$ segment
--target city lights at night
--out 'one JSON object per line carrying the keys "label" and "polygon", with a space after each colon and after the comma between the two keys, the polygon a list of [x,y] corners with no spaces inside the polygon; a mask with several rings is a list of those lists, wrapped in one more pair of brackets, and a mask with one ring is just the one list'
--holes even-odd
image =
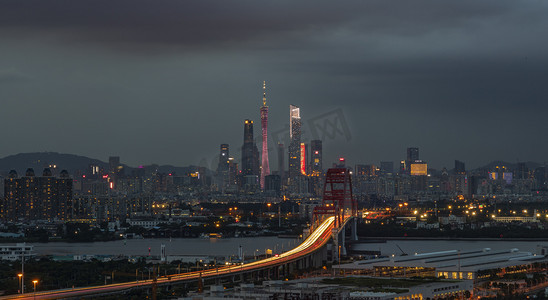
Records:
{"label": "city lights at night", "polygon": [[546,136],[548,40],[548,2],[542,1],[347,1],[201,1],[98,0],[92,1],[0,0],[0,97],[3,107],[0,119],[5,136],[0,153],[0,299],[374,299],[379,300],[548,299],[548,140]]}

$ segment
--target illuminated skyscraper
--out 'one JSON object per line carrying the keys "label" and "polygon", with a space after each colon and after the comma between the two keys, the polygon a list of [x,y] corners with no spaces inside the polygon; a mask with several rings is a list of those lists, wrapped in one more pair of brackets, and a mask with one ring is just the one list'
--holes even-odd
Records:
{"label": "illuminated skyscraper", "polygon": [[254,142],[253,135],[253,121],[248,119],[244,120],[244,143],[242,147],[242,168],[241,166],[242,175],[245,176],[252,175],[259,176],[259,172],[258,151],[257,147]]}
{"label": "illuminated skyscraper", "polygon": [[300,108],[294,105],[290,105],[290,143],[288,151],[289,153],[289,170],[288,168],[289,175],[289,179],[293,180],[301,174],[301,151],[300,147],[301,141],[301,125]]}
{"label": "illuminated skyscraper", "polygon": [[220,152],[218,165],[217,170],[217,172],[221,172],[228,171],[229,165],[229,160],[228,162],[229,156],[229,145],[227,144],[221,144],[220,147]]}
{"label": "illuminated skyscraper", "polygon": [[322,194],[323,180],[322,152],[322,140],[312,140],[310,143],[310,152],[309,169],[310,167],[309,173],[310,177],[309,179],[309,183],[311,187],[311,191],[314,196],[318,196]]}
{"label": "illuminated skyscraper", "polygon": [[310,153],[310,162],[309,164],[311,169],[310,171],[311,175],[315,176],[319,176],[323,173],[322,160],[322,141],[320,140],[312,140],[310,143],[311,152]]}
{"label": "illuminated skyscraper", "polygon": [[301,154],[300,162],[300,166],[301,174],[303,175],[307,175],[309,170],[308,169],[307,163],[306,161],[308,154],[308,145],[304,143],[301,143],[300,150],[300,156]]}
{"label": "illuminated skyscraper", "polygon": [[229,170],[230,166],[229,155],[229,145],[227,144],[222,144],[220,145],[220,149],[219,160],[217,170],[217,178],[218,178],[220,182],[219,183],[221,187],[221,190],[224,191],[224,189],[228,184],[229,186]]}
{"label": "illuminated skyscraper", "polygon": [[263,83],[263,105],[260,110],[261,121],[262,131],[262,164],[260,182],[261,189],[264,189],[265,183],[265,176],[271,175],[270,174],[269,162],[268,155],[268,144],[267,135],[268,113],[268,106],[266,106],[266,85],[264,80]]}

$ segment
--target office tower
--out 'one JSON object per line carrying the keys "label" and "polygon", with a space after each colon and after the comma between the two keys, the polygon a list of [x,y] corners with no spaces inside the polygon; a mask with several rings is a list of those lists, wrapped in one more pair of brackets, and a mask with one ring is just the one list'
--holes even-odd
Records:
{"label": "office tower", "polygon": [[290,181],[294,179],[301,174],[301,151],[300,147],[301,141],[301,123],[300,108],[294,105],[290,105],[290,143],[288,151],[289,153],[289,176]]}
{"label": "office tower", "polygon": [[310,143],[310,150],[311,148],[310,157],[310,166],[311,170],[310,171],[311,175],[315,176],[319,176],[323,174],[322,157],[322,141],[320,140],[312,140]]}
{"label": "office tower", "polygon": [[268,113],[268,106],[266,106],[266,85],[264,80],[263,82],[263,105],[260,110],[261,121],[262,133],[262,157],[261,172],[260,183],[261,189],[264,189],[265,180],[265,176],[270,175],[269,161],[268,156],[268,144],[267,135]]}
{"label": "office tower", "polygon": [[465,175],[464,174],[466,173],[465,168],[465,163],[461,161],[457,160],[455,160],[455,174]]}
{"label": "office tower", "polygon": [[61,171],[59,178],[53,177],[50,169],[46,168],[43,172],[42,177],[36,177],[33,169],[29,168],[23,177],[18,178],[17,174],[13,169],[4,181],[5,196],[2,208],[4,220],[10,221],[29,220],[65,220],[71,217],[72,179],[69,178],[66,170]]}
{"label": "office tower", "polygon": [[239,174],[238,163],[235,162],[233,157],[229,157],[228,161],[229,161],[228,181],[228,185],[230,186],[239,185],[239,183],[238,181],[239,179],[238,172]]}
{"label": "office tower", "polygon": [[279,196],[281,191],[281,179],[279,175],[267,175],[265,178],[265,186],[264,188],[265,192],[266,192],[275,196]]}
{"label": "office tower", "polygon": [[229,145],[227,144],[221,144],[220,147],[219,161],[218,163],[217,172],[219,173],[223,172],[228,171],[229,163]]}
{"label": "office tower", "polygon": [[405,162],[405,174],[410,174],[411,172],[411,166],[415,161],[419,160],[419,148],[414,147],[411,147],[407,148],[407,158]]}
{"label": "office tower", "polygon": [[278,151],[278,173],[282,181],[283,182],[284,182],[285,176],[285,148],[283,143],[278,143]]}
{"label": "office tower", "polygon": [[412,162],[416,161],[414,160],[419,160],[419,148],[411,147],[409,148],[407,148],[407,161]]}
{"label": "office tower", "polygon": [[393,161],[384,161],[380,163],[381,171],[382,174],[386,175],[388,174],[392,174],[394,171],[394,165]]}
{"label": "office tower", "polygon": [[486,179],[485,178],[484,176],[473,175],[469,177],[468,192],[468,197],[471,198],[476,194],[479,194],[478,189],[481,185],[481,182]]}
{"label": "office tower", "polygon": [[312,140],[310,143],[310,151],[309,168],[308,172],[310,177],[309,178],[310,192],[315,196],[320,196],[323,191],[323,182],[322,149],[322,140]]}
{"label": "office tower", "polygon": [[301,143],[300,148],[300,170],[302,175],[307,175],[308,173],[308,166],[306,160],[308,156],[308,145],[304,143]]}
{"label": "office tower", "polygon": [[222,144],[221,143],[220,148],[219,160],[217,168],[217,173],[216,175],[222,192],[224,192],[225,188],[229,183],[229,166],[230,162],[229,159],[229,145],[227,144]]}
{"label": "office tower", "polygon": [[244,143],[242,147],[242,162],[241,170],[243,176],[248,176],[253,175],[259,177],[259,158],[258,149],[254,142],[253,135],[253,121],[248,119],[244,120]]}

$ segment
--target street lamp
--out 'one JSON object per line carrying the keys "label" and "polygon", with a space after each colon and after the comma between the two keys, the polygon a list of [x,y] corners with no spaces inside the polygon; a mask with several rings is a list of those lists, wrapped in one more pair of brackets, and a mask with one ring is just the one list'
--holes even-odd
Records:
{"label": "street lamp", "polygon": [[36,299],[36,285],[38,282],[38,280],[34,280],[32,281],[34,285],[34,299]]}
{"label": "street lamp", "polygon": [[21,289],[22,283],[22,278],[23,274],[21,273],[18,274],[19,280],[19,290],[22,295],[22,287]]}

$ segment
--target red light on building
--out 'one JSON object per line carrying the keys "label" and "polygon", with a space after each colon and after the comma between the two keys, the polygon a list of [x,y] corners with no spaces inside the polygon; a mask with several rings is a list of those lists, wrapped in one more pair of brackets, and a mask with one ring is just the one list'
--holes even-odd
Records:
{"label": "red light on building", "polygon": [[306,147],[305,143],[301,143],[300,147],[301,153],[300,161],[301,173],[304,175],[306,175]]}

